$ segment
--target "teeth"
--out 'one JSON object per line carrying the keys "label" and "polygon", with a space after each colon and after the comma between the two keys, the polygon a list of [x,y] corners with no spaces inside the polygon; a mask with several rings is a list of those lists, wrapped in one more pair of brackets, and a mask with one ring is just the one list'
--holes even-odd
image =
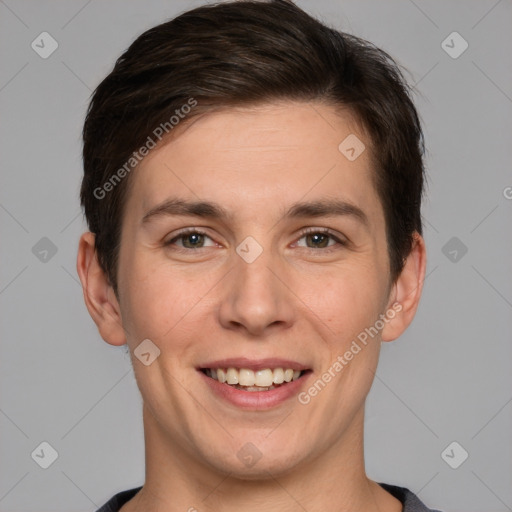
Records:
{"label": "teeth", "polygon": [[[226,381],[226,372],[222,369],[217,369],[217,380],[222,383],[225,383]],[[213,373],[212,376],[213,378]],[[215,371],[214,369],[213,371]]]}
{"label": "teeth", "polygon": [[[239,374],[239,384],[243,386],[254,386],[255,382],[255,376],[253,371],[249,369],[242,369],[238,372]],[[235,371],[237,370],[233,369],[231,370]]]}
{"label": "teeth", "polygon": [[302,371],[290,369],[276,368],[273,370],[269,368],[256,371],[244,368],[239,369],[230,367],[226,369],[222,368],[212,369],[207,369],[205,374],[222,383],[226,383],[239,389],[243,389],[249,391],[261,391],[271,389],[278,385],[296,380],[300,377]]}
{"label": "teeth", "polygon": [[245,391],[253,392],[254,391],[267,391],[271,389],[272,389],[276,388],[272,385],[273,386],[265,387],[253,386],[249,387],[237,386],[236,385],[237,389],[242,389]]}
{"label": "teeth", "polygon": [[273,373],[274,375],[274,377],[273,382],[276,384],[282,384],[284,381],[284,370],[281,368],[276,368]]}
{"label": "teeth", "polygon": [[233,368],[228,368],[227,373],[227,383],[231,385],[234,385],[239,384],[239,375],[237,371]]}
{"label": "teeth", "polygon": [[271,386],[273,383],[273,378],[274,378],[272,370],[268,369],[264,369],[266,370],[260,370],[255,372],[255,384],[256,386],[265,387]]}

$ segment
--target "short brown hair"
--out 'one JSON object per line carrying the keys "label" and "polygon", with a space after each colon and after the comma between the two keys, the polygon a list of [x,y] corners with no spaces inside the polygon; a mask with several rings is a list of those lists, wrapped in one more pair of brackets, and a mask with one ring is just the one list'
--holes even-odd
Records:
{"label": "short brown hair", "polygon": [[249,106],[279,100],[318,101],[349,110],[369,137],[376,189],[381,200],[385,216],[391,279],[396,280],[411,249],[415,230],[422,235],[421,206],[424,176],[423,158],[424,148],[423,135],[418,115],[411,98],[411,90],[397,64],[387,53],[361,38],[330,28],[312,17],[288,0],[243,0],[199,7],[148,30],[138,37],[119,58],[111,72],[94,91],[83,129],[83,153],[84,173],[80,196],[89,228],[95,235],[98,260],[117,296],[117,269],[122,221],[130,176],[114,181],[128,173],[126,165],[157,127],[165,124],[193,99],[199,106],[191,109],[184,122],[201,113],[218,107]]}

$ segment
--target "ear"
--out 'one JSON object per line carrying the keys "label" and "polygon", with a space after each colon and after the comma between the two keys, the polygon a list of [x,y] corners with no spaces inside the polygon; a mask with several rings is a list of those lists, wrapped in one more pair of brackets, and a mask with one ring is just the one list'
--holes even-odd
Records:
{"label": "ear", "polygon": [[415,232],[413,236],[414,239],[412,249],[406,260],[402,271],[392,288],[387,308],[387,311],[395,310],[395,316],[390,318],[383,328],[381,337],[382,341],[391,341],[399,337],[408,327],[415,315],[420,299],[422,291],[426,268],[426,249],[424,240],[421,235]]}
{"label": "ear", "polygon": [[96,324],[101,336],[108,344],[120,346],[126,343],[125,333],[123,329],[119,304],[112,287],[109,282],[98,261],[95,246],[95,234],[87,232],[80,237],[77,259],[77,270],[83,289],[84,300],[90,315]]}

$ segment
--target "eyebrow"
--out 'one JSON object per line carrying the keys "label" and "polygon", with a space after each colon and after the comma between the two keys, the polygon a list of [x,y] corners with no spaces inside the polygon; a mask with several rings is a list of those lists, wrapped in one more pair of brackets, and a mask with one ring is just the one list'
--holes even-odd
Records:
{"label": "eyebrow", "polygon": [[[170,198],[152,208],[143,215],[141,223],[144,224],[157,217],[164,216],[191,216],[221,220],[228,220],[233,218],[233,214],[217,203],[208,201],[192,201],[175,198]],[[306,217],[311,218],[335,216],[348,216],[352,217],[368,227],[369,223],[368,218],[364,211],[360,208],[353,204],[342,200],[334,199],[325,199],[314,201],[293,203],[290,208],[281,215],[281,219],[304,218]]]}

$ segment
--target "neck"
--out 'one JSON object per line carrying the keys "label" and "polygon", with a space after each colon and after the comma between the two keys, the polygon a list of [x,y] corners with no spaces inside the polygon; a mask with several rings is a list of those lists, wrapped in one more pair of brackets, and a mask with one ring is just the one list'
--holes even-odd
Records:
{"label": "neck", "polygon": [[145,405],[143,411],[146,452],[146,482],[140,492],[128,503],[122,507],[121,512],[212,512],[220,510],[224,512],[259,512],[263,509],[267,512],[287,512],[325,510],[344,512],[356,510],[373,510],[383,512],[402,512],[402,504],[375,482],[367,478],[364,469],[363,438],[364,406],[358,413],[342,439],[316,458],[300,464],[291,470],[277,474],[266,472],[266,477],[250,480],[236,477],[232,474],[222,474],[191,456],[180,443],[170,444],[169,440]]}

